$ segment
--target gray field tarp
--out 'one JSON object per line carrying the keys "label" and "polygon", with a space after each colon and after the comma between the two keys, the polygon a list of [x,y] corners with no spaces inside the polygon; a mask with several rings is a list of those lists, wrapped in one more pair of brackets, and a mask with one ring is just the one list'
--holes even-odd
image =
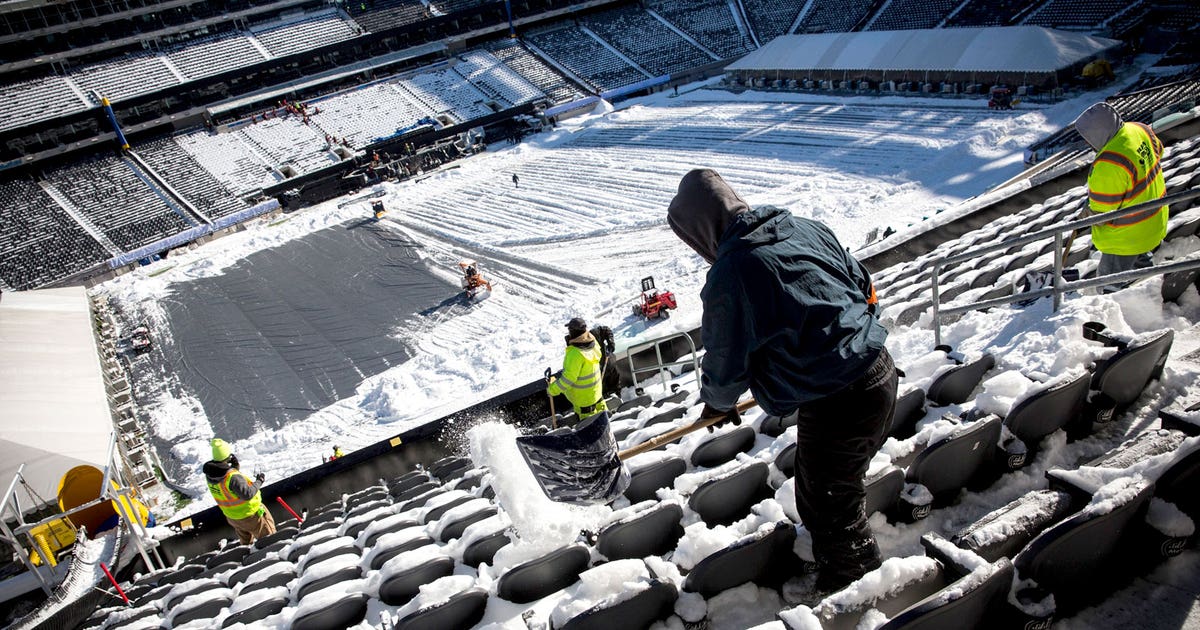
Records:
{"label": "gray field tarp", "polygon": [[1117,40],[1033,26],[967,28],[788,35],[781,36],[726,67],[726,71],[795,70],[1003,72],[1053,73],[1120,45]]}
{"label": "gray field tarp", "polygon": [[278,429],[353,393],[363,380],[407,360],[413,352],[400,337],[404,327],[417,313],[456,308],[462,302],[461,290],[432,274],[416,256],[418,244],[370,219],[334,227],[252,254],[218,276],[176,284],[171,295],[161,300],[169,318],[170,332],[151,360],[168,362],[156,367],[180,380],[176,385],[199,399],[216,435],[228,440],[242,439],[262,428]]}

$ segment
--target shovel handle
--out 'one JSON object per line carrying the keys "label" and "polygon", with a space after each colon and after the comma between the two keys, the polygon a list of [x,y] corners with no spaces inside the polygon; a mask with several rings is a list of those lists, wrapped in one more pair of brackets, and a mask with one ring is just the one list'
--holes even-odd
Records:
{"label": "shovel handle", "polygon": [[[689,425],[677,428],[654,437],[646,441],[618,453],[619,460],[623,461],[629,458],[648,451],[653,450],[663,445],[677,440],[691,433],[708,427],[724,420],[723,416],[700,419]],[[736,411],[740,414],[756,406],[758,402],[752,398],[737,404]]]}

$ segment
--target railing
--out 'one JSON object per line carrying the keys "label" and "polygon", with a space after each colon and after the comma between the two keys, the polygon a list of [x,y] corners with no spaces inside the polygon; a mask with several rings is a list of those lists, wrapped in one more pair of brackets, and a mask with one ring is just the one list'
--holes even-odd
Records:
{"label": "railing", "polygon": [[[694,342],[688,334],[680,332],[665,336],[630,347],[626,351],[626,357],[635,389],[638,387],[638,373],[659,372],[662,376],[664,384],[673,376],[668,368],[692,365],[696,380],[697,392],[700,388],[700,369],[699,362],[696,356],[697,352]],[[669,362],[664,362],[662,355],[662,345],[676,338],[684,338],[690,350],[690,360],[684,360]],[[656,360],[655,364],[636,369],[633,362],[634,354],[650,347],[654,347]]]}
{"label": "railing", "polygon": [[[1125,283],[1147,277],[1200,268],[1200,256],[1148,268],[1131,270],[1099,277],[1068,282],[1063,279],[1063,234],[1163,206],[1191,200],[1200,197],[1200,186],[1134,206],[1070,222],[952,256],[935,260],[932,266],[932,309],[935,345],[941,345],[941,315],[953,315],[1053,295],[1053,310],[1057,311],[1061,304],[1063,292]],[[990,253],[1041,240],[1050,237],[1054,239],[1053,284],[1046,288],[940,309],[938,273],[941,268]]]}

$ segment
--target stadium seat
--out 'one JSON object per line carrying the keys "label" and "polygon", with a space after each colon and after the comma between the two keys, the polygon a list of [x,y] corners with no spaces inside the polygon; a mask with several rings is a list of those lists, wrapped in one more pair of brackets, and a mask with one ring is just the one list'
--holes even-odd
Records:
{"label": "stadium seat", "polygon": [[342,519],[342,512],[341,508],[331,508],[324,511],[313,514],[305,518],[300,528],[301,535],[310,533],[315,529],[322,525],[333,522],[340,523]]}
{"label": "stadium seat", "polygon": [[374,502],[385,501],[390,504],[391,503],[388,489],[375,486],[364,491],[356,493],[347,497],[345,501],[345,512],[347,517],[351,516],[357,508]]}
{"label": "stadium seat", "polygon": [[296,600],[300,602],[307,594],[319,591],[335,584],[350,580],[357,579],[363,575],[363,571],[361,567],[357,565],[353,565],[339,569],[320,578],[304,583],[297,588],[294,594]]}
{"label": "stadium seat", "polygon": [[904,472],[897,467],[889,465],[864,480],[865,500],[865,513],[869,515],[878,512],[886,514],[896,505],[903,490],[905,481]]}
{"label": "stadium seat", "polygon": [[587,568],[590,561],[590,554],[584,545],[573,544],[555,550],[541,557],[521,564],[509,570],[500,577],[497,586],[497,592],[501,598],[516,603],[529,603],[574,583],[582,571]]}
{"label": "stadium seat", "polygon": [[995,365],[994,357],[990,354],[984,354],[981,358],[973,362],[956,366],[944,372],[934,379],[930,385],[927,396],[930,401],[940,406],[965,403],[981,381],[984,374]]}
{"label": "stadium seat", "polygon": [[687,575],[683,587],[683,591],[698,593],[707,598],[733,587],[749,582],[763,585],[782,580],[792,568],[799,563],[792,550],[796,537],[795,527],[789,522],[778,522],[774,528],[760,531],[706,557],[696,564]]}
{"label": "stadium seat", "polygon": [[273,573],[262,579],[255,581],[247,580],[238,593],[240,597],[256,591],[287,585],[297,578],[297,574],[293,570],[289,569],[284,571]]}
{"label": "stadium seat", "polygon": [[672,614],[675,602],[678,598],[678,591],[674,585],[669,582],[656,579],[651,582],[650,588],[640,591],[632,597],[610,604],[599,604],[573,617],[554,630],[611,630],[615,628],[648,628],[655,622],[666,618]]}
{"label": "stadium seat", "polygon": [[467,630],[473,627],[482,619],[488,598],[487,592],[480,588],[472,588],[452,595],[446,602],[422,608],[403,617],[393,626],[393,630]]}
{"label": "stadium seat", "polygon": [[634,559],[654,555],[661,555],[673,549],[683,531],[681,523],[683,509],[676,503],[666,501],[640,513],[635,517],[608,525],[599,532],[596,544],[597,551],[609,560]]}
{"label": "stadium seat", "polygon": [[1004,425],[1031,449],[1035,448],[1045,437],[1077,420],[1082,416],[1090,382],[1090,374],[1086,372],[1075,378],[1058,383],[1027,398],[1014,406],[1004,419]]}
{"label": "stadium seat", "polygon": [[334,557],[342,555],[349,555],[358,556],[358,549],[351,538],[347,537],[338,538],[333,540],[337,542],[333,546],[329,546],[329,542],[321,546],[325,547],[320,552],[314,551],[307,553],[304,557],[300,558],[297,564],[297,572],[303,573],[311,566]]}
{"label": "stadium seat", "polygon": [[949,630],[985,627],[994,620],[1003,606],[1014,576],[1014,567],[1006,557],[991,562],[983,576],[972,573],[967,573],[939,591],[929,596],[892,617],[887,623],[879,626],[879,630]]}
{"label": "stadium seat", "polygon": [[669,395],[652,403],[652,406],[657,407],[661,407],[668,404],[674,404],[683,403],[689,395],[689,391],[681,388]]}
{"label": "stadium seat", "polygon": [[889,436],[902,441],[914,435],[916,423],[925,416],[926,394],[923,389],[916,387],[900,395],[897,399],[889,432]]}
{"label": "stadium seat", "polygon": [[347,593],[342,597],[331,602],[327,605],[299,616],[292,620],[291,630],[328,630],[332,628],[346,628],[362,621],[366,615],[369,596],[363,593]]}
{"label": "stadium seat", "polygon": [[231,545],[209,559],[206,565],[210,568],[232,561],[240,563],[251,551],[251,546],[247,545]]}
{"label": "stadium seat", "polygon": [[245,565],[240,569],[226,577],[226,584],[232,587],[247,580],[250,576],[276,564],[287,562],[277,558],[270,558],[261,560],[255,563]]}
{"label": "stadium seat", "polygon": [[794,476],[796,455],[798,447],[794,441],[778,453],[774,460],[774,464],[779,471],[788,477]]}
{"label": "stadium seat", "polygon": [[766,483],[768,475],[767,463],[755,462],[741,467],[730,473],[711,479],[698,486],[688,499],[688,506],[698,514],[709,525],[731,523],[746,514],[749,507],[766,496],[770,489]]}
{"label": "stadium seat", "polygon": [[1052,593],[1058,612],[1072,611],[1105,592],[1100,585],[1118,577],[1119,572],[1113,564],[1129,526],[1142,513],[1154,491],[1154,484],[1147,482],[1135,495],[1124,497],[1124,501],[1112,508],[1106,506],[1095,510],[1086,508],[1043,532],[1027,545],[1013,560],[1020,578],[1033,580],[1039,589]]}
{"label": "stadium seat", "polygon": [[1097,364],[1091,380],[1091,389],[1102,394],[1115,405],[1115,410],[1122,410],[1139,397],[1149,382],[1160,375],[1174,339],[1174,330],[1164,329],[1152,337],[1143,338],[1140,343],[1119,348],[1115,354]]}
{"label": "stadium seat", "polygon": [[923,485],[933,494],[936,503],[944,503],[953,498],[973,480],[992,459],[1001,434],[1002,422],[998,416],[990,415],[975,421],[963,424],[950,435],[926,446],[909,465],[906,474],[906,481]]}
{"label": "stadium seat", "polygon": [[[394,501],[398,504],[404,503],[431,491],[441,488],[437,483],[430,481],[424,481],[410,485],[412,481],[399,484],[391,490]],[[404,488],[399,490],[395,488]]]}
{"label": "stadium seat", "polygon": [[192,584],[187,584],[185,588],[176,588],[163,599],[163,609],[169,611],[173,609],[182,601],[188,597],[210,591],[226,588],[224,584],[214,581],[210,582],[200,582]]}
{"label": "stadium seat", "polygon": [[364,539],[361,548],[372,548],[381,536],[399,531],[420,525],[417,521],[406,518],[401,518],[385,527],[374,531]]}
{"label": "stadium seat", "polygon": [[342,526],[343,522],[340,516],[339,517],[319,522],[309,527],[306,521],[304,530],[303,528],[300,536],[307,536],[321,532],[337,532]]}
{"label": "stadium seat", "polygon": [[491,564],[496,552],[501,548],[511,543],[511,539],[506,531],[500,531],[474,541],[463,550],[463,563],[470,567],[477,567],[482,564]]}
{"label": "stadium seat", "polygon": [[618,410],[619,411],[639,410],[651,404],[652,400],[651,396],[644,394],[636,397],[628,401],[623,402]]}
{"label": "stadium seat", "polygon": [[445,543],[457,538],[461,537],[466,528],[473,524],[494,516],[498,513],[496,508],[492,507],[485,507],[479,510],[445,525],[438,536],[440,542]]}
{"label": "stadium seat", "polygon": [[194,578],[205,570],[204,565],[185,565],[158,579],[158,586],[172,585],[185,582]]}
{"label": "stadium seat", "polygon": [[249,627],[256,622],[261,621],[280,612],[289,605],[290,601],[287,597],[273,597],[257,603],[245,609],[234,612],[225,618],[220,627],[225,628],[241,623]]}
{"label": "stadium seat", "polygon": [[777,437],[782,434],[787,428],[796,425],[798,417],[799,416],[795,413],[782,417],[769,415],[764,418],[760,425],[759,432],[770,437]]}
{"label": "stadium seat", "polygon": [[417,595],[420,586],[428,584],[441,577],[451,575],[454,570],[454,560],[447,556],[440,556],[426,561],[415,567],[387,575],[379,585],[379,599],[388,605],[401,606]]}
{"label": "stadium seat", "polygon": [[214,578],[240,568],[242,566],[240,562],[230,561],[207,569],[195,578],[197,580],[209,578]]}
{"label": "stadium seat", "polygon": [[371,499],[368,497],[364,497],[365,500],[352,504],[348,501],[343,521],[351,520],[353,518],[383,507],[390,507],[394,505],[385,491],[382,498]]}
{"label": "stadium seat", "polygon": [[[257,539],[252,546],[254,550],[259,550],[279,542],[292,540],[298,533],[299,529],[295,527],[280,528],[273,534]],[[244,557],[243,555],[243,564],[245,564]]]}
{"label": "stadium seat", "polygon": [[477,499],[476,497],[468,495],[453,498],[438,506],[430,509],[423,515],[423,521],[426,525],[439,519],[448,511],[458,506]]}
{"label": "stadium seat", "polygon": [[630,483],[623,494],[631,503],[635,504],[656,497],[656,491],[661,488],[671,487],[675,479],[686,471],[687,466],[683,459],[671,456],[632,471]]}
{"label": "stadium seat", "polygon": [[1156,495],[1166,501],[1170,502],[1186,514],[1194,521],[1200,521],[1200,492],[1196,492],[1200,485],[1200,449],[1195,449],[1172,463],[1168,469],[1164,471],[1156,482]]}
{"label": "stadium seat", "polygon": [[233,601],[233,596],[222,596],[203,601],[187,608],[172,610],[169,619],[172,627],[180,626],[199,619],[210,619],[216,617],[219,612],[229,606]]}
{"label": "stadium seat", "polygon": [[709,438],[694,449],[690,458],[691,464],[696,467],[709,468],[718,466],[735,458],[737,454],[747,452],[754,444],[757,435],[754,429],[748,426],[741,426],[729,431],[717,434]]}
{"label": "stadium seat", "polygon": [[378,570],[390,559],[405,552],[434,543],[433,539],[425,535],[421,535],[404,542],[379,551],[372,557],[369,565],[372,570]]}
{"label": "stadium seat", "polygon": [[644,427],[667,422],[671,422],[684,416],[688,412],[688,407],[679,406],[657,414],[648,419],[642,426]]}
{"label": "stadium seat", "polygon": [[1034,491],[1021,496],[1004,506],[985,515],[953,536],[950,540],[958,547],[970,550],[985,560],[992,561],[1007,557],[1012,558],[1036,536],[1046,529],[1079,509],[1069,492],[1048,489]]}
{"label": "stadium seat", "polygon": [[431,477],[423,471],[412,471],[393,480],[389,485],[389,493],[394,497],[416,486],[432,481]]}

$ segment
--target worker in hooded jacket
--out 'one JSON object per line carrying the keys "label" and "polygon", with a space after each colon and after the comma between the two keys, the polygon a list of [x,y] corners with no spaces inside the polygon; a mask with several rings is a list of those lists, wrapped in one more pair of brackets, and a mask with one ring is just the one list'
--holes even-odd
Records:
{"label": "worker in hooded jacket", "polygon": [[601,367],[602,349],[582,318],[575,317],[567,323],[568,333],[565,339],[567,345],[563,362],[563,369],[557,375],[550,377],[547,390],[550,396],[564,394],[570,402],[579,421],[585,419],[607,409],[603,396]]}
{"label": "worker in hooded jacket", "polygon": [[864,478],[868,465],[889,430],[896,399],[897,373],[884,344],[887,332],[876,317],[875,293],[868,272],[842,246],[827,226],[774,207],[751,208],[715,171],[700,168],[685,175],[668,210],[668,223],[677,235],[711,265],[701,295],[703,306],[701,333],[704,349],[701,384],[702,418],[724,417],[718,424],[740,423],[735,404],[748,389],[765,412],[778,416],[798,413],[795,496],[798,513],[811,536],[817,571],[814,587],[819,592],[835,591],[881,565],[880,552],[866,522]]}
{"label": "worker in hooded jacket", "polygon": [[[1163,154],[1163,144],[1146,124],[1124,121],[1120,113],[1108,103],[1099,102],[1086,109],[1075,121],[1074,128],[1097,153],[1087,179],[1089,206],[1092,216],[1109,213],[1161,198],[1166,191],[1160,162]],[[1152,251],[1159,246],[1166,235],[1168,224],[1168,206],[1164,205],[1092,226],[1092,244],[1102,253],[1096,275],[1101,276],[1153,266]]]}
{"label": "worker in hooded jacket", "polygon": [[212,460],[204,464],[203,468],[208,488],[228,522],[235,530],[241,544],[249,544],[255,540],[275,533],[276,529],[273,517],[263,503],[260,487],[265,477],[260,473],[253,481],[239,470],[239,464],[228,443],[218,438],[211,441]]}

